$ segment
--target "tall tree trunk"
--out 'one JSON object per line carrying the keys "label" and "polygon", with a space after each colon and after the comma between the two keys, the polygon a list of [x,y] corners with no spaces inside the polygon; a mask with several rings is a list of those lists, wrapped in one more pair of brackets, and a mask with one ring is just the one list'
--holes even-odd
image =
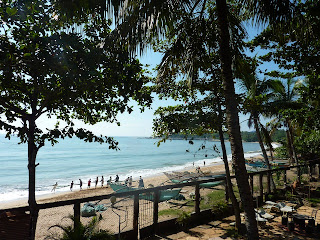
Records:
{"label": "tall tree trunk", "polygon": [[292,146],[291,139],[290,135],[289,130],[286,130],[287,142],[287,148],[290,160],[290,164],[294,164],[295,163],[292,150]]}
{"label": "tall tree trunk", "polygon": [[230,38],[228,24],[228,11],[226,3],[226,0],[216,0],[217,5],[218,25],[220,32],[219,44],[220,48],[219,53],[221,61],[223,84],[224,92],[226,103],[227,123],[229,132],[232,155],[236,178],[239,191],[244,210],[245,211],[246,225],[249,240],[253,240],[259,239],[258,229],[255,214],[253,201],[248,180],[248,175],[246,170],[240,128],[238,112],[238,104],[235,92],[232,71],[232,56],[229,44],[230,44]]}
{"label": "tall tree trunk", "polygon": [[260,132],[258,120],[258,118],[255,113],[254,115],[254,119],[253,117],[254,122],[254,126],[256,131],[256,133],[260,147],[263,154],[264,160],[266,164],[268,169],[272,169],[271,168],[267,154],[267,153],[264,146]]}
{"label": "tall tree trunk", "polygon": [[267,144],[270,152],[271,161],[273,162],[274,160],[273,149],[272,145],[268,140]]}
{"label": "tall tree trunk", "polygon": [[[254,126],[256,131],[256,133],[261,150],[263,154],[263,156],[267,166],[267,169],[271,169],[270,163],[267,154],[266,149],[265,149],[263,141],[261,135],[259,125],[258,117],[256,113],[252,113],[254,114],[254,119],[253,117],[254,122]],[[271,189],[275,189],[276,187],[272,177],[272,174],[268,174],[268,178],[267,180],[270,187],[271,185]]]}
{"label": "tall tree trunk", "polygon": [[30,213],[31,217],[30,222],[30,230],[29,235],[31,240],[35,239],[36,228],[39,210],[36,202],[35,193],[35,172],[36,164],[35,166],[37,152],[37,148],[35,144],[35,128],[36,128],[34,119],[30,119],[29,122],[28,144],[28,160],[29,182],[29,196],[28,201],[30,209]]}
{"label": "tall tree trunk", "polygon": [[223,156],[223,161],[225,166],[226,174],[226,179],[228,191],[234,210],[236,226],[236,227],[239,231],[241,227],[241,222],[240,209],[239,204],[236,198],[234,193],[230,175],[230,171],[229,166],[226,149],[224,139],[222,128],[221,124],[219,127],[219,137],[220,139]]}
{"label": "tall tree trunk", "polygon": [[288,127],[289,131],[288,131],[291,144],[290,145],[291,148],[294,161],[294,163],[298,164],[298,160],[296,152],[294,145],[293,129],[292,127],[289,119],[286,119],[286,120]]}

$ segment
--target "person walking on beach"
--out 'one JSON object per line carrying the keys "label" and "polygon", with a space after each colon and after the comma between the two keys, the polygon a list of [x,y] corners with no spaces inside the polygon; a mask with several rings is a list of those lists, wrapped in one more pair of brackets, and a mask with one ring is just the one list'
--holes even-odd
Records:
{"label": "person walking on beach", "polygon": [[204,164],[205,167],[205,161],[203,162]]}
{"label": "person walking on beach", "polygon": [[125,185],[128,186],[129,178],[128,176],[125,181]]}
{"label": "person walking on beach", "polygon": [[80,184],[79,182],[80,188],[80,190],[82,190],[82,186],[83,184],[81,179],[79,179]]}
{"label": "person walking on beach", "polygon": [[103,187],[104,183],[104,177],[102,175],[101,180],[101,187]]}
{"label": "person walking on beach", "polygon": [[132,185],[132,176],[130,176],[129,179],[129,187],[133,186]]}
{"label": "person walking on beach", "polygon": [[54,191],[54,193],[58,185],[57,181],[53,186],[52,190],[51,191],[51,192]]}
{"label": "person walking on beach", "polygon": [[116,175],[115,180],[115,182],[119,182],[119,177],[120,176]]}
{"label": "person walking on beach", "polygon": [[140,188],[144,188],[144,182],[141,176],[140,175],[138,187]]}
{"label": "person walking on beach", "polygon": [[88,187],[86,188],[90,188],[91,184],[91,177],[88,181]]}
{"label": "person walking on beach", "polygon": [[98,177],[96,177],[95,183],[95,187],[96,189],[99,179],[98,181]]}
{"label": "person walking on beach", "polygon": [[70,185],[70,191],[72,191],[74,183],[73,180]]}
{"label": "person walking on beach", "polygon": [[112,181],[112,178],[111,175],[109,180],[107,180],[107,186],[108,188],[108,184],[109,186]]}

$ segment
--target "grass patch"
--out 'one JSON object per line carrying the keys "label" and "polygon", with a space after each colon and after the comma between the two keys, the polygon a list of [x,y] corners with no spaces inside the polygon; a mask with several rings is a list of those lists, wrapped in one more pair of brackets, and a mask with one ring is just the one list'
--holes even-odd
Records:
{"label": "grass patch", "polygon": [[309,202],[319,204],[320,203],[320,199],[316,198],[311,198],[310,197]]}
{"label": "grass patch", "polygon": [[200,209],[207,209],[212,208],[212,206],[220,202],[225,199],[225,191],[223,190],[216,190],[212,192],[203,197],[203,200],[201,200],[200,205]]}
{"label": "grass patch", "polygon": [[178,215],[182,214],[183,211],[178,209],[166,209],[159,211],[158,215],[160,216],[164,216],[168,215],[173,216],[180,216]]}
{"label": "grass patch", "polygon": [[238,230],[237,230],[233,227],[230,228],[226,229],[226,234],[229,238],[230,237],[234,239],[237,239],[243,235],[239,234]]}

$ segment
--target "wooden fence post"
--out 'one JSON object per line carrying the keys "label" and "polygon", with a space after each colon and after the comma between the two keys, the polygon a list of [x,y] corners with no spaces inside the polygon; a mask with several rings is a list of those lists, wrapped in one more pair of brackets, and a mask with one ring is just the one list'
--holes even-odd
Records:
{"label": "wooden fence post", "polygon": [[227,179],[225,179],[225,199],[227,203],[229,202],[229,198],[230,198],[229,194],[229,190],[227,182]]}
{"label": "wooden fence post", "polygon": [[269,195],[271,192],[271,173],[269,170],[267,173],[267,191]]}
{"label": "wooden fence post", "polygon": [[155,235],[158,231],[158,216],[159,204],[158,206],[159,202],[159,191],[157,188],[154,193],[154,197],[153,212],[153,227],[154,233]]}
{"label": "wooden fence post", "polygon": [[311,164],[308,164],[307,168],[308,166],[308,176],[309,182],[311,180],[312,176],[312,168]]}
{"label": "wooden fence post", "polygon": [[254,189],[254,187],[253,183],[254,185],[253,180],[253,175],[249,175],[251,189],[251,193],[253,197]]}
{"label": "wooden fence post", "polygon": [[200,214],[200,188],[199,183],[196,183],[195,188],[195,211],[196,215]]}
{"label": "wooden fence post", "polygon": [[298,181],[301,182],[301,167],[299,166],[297,167]]}
{"label": "wooden fence post", "polygon": [[133,228],[134,236],[136,236],[135,239],[139,239],[139,230],[138,226],[139,218],[139,194],[134,194],[134,201],[133,218]]}
{"label": "wooden fence post", "polygon": [[74,205],[74,228],[77,229],[80,225],[80,202],[75,202]]}
{"label": "wooden fence post", "polygon": [[260,199],[260,203],[262,203],[264,199],[263,192],[263,173],[260,173],[259,176],[259,191]]}

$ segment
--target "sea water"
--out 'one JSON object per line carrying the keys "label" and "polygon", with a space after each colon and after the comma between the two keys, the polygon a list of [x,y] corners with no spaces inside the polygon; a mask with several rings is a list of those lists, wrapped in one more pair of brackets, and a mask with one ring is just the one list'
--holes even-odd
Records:
{"label": "sea water", "polygon": [[[93,183],[98,175],[100,181],[102,175],[106,181],[111,176],[113,180],[117,173],[122,181],[129,176],[133,176],[133,180],[137,180],[139,176],[148,177],[162,174],[167,171],[179,171],[199,166],[221,164],[222,160],[222,156],[220,142],[216,141],[198,140],[194,140],[191,142],[184,140],[168,140],[157,148],[157,139],[137,137],[114,137],[119,143],[120,150],[117,151],[108,149],[108,144],[90,143],[74,138],[61,140],[53,146],[48,143],[39,150],[36,163],[40,163],[36,168],[36,195],[50,194],[52,189],[52,184],[58,183],[57,192],[69,191],[71,180],[75,183],[74,189],[79,189],[79,179],[82,179],[85,189],[88,179],[91,179]],[[4,135],[0,135],[0,202],[10,201],[28,197],[27,144],[18,144],[20,139],[13,137],[9,140],[4,137]],[[260,154],[259,143],[243,143],[245,157],[248,157]],[[227,141],[226,145],[229,162],[231,159],[230,144]],[[215,145],[219,151],[213,150]]]}

